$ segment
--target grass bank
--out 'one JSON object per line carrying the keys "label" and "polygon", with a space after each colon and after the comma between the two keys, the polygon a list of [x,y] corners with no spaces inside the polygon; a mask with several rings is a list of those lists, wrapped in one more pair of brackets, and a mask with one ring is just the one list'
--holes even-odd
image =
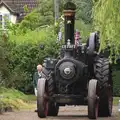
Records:
{"label": "grass bank", "polygon": [[0,88],[0,109],[1,113],[3,111],[7,111],[7,109],[13,110],[28,109],[32,109],[34,107],[36,106],[32,103],[32,102],[36,100],[36,98],[32,95],[26,95],[21,92],[14,89],[12,89]]}

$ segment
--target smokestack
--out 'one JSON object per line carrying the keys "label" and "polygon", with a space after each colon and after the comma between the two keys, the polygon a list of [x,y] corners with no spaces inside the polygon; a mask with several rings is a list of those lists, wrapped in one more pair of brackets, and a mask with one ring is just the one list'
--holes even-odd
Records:
{"label": "smokestack", "polygon": [[74,29],[75,19],[75,15],[76,5],[75,4],[71,2],[67,2],[64,6],[64,13],[65,23],[64,24],[65,28],[65,32],[64,30],[65,34],[65,43],[66,45],[68,41],[72,44],[74,44]]}

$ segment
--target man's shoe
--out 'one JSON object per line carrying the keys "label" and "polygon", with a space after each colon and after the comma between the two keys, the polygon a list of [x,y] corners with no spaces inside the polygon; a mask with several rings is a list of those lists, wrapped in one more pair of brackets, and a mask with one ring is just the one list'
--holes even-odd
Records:
{"label": "man's shoe", "polygon": [[35,110],[35,112],[38,112],[38,110]]}

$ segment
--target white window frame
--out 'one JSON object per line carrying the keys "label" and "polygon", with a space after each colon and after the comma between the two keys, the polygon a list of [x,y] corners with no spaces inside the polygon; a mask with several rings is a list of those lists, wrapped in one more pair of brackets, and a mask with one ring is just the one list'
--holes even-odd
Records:
{"label": "white window frame", "polygon": [[12,19],[10,18],[10,14],[8,13],[0,13],[0,14],[2,17],[2,22],[1,20],[2,28],[3,30],[7,29],[5,27],[5,20],[4,18],[7,14],[8,16],[8,20]]}

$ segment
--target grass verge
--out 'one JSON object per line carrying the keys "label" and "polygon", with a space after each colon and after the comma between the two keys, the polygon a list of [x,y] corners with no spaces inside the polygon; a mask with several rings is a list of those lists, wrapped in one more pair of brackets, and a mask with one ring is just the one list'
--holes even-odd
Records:
{"label": "grass verge", "polygon": [[36,97],[32,95],[26,95],[21,92],[14,89],[0,88],[0,112],[5,111],[6,111],[7,108],[10,108],[12,110],[29,109],[33,109],[35,106],[35,104],[31,103],[36,100]]}
{"label": "grass verge", "polygon": [[120,98],[120,97],[114,97],[113,102],[114,107],[115,106],[118,105]]}

